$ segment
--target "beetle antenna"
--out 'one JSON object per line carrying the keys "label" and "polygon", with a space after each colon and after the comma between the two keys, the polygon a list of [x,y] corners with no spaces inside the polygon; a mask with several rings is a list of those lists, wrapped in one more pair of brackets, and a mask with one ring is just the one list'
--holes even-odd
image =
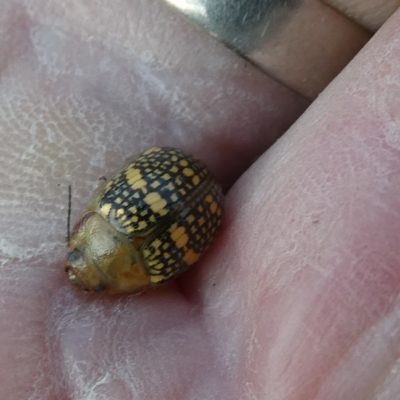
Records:
{"label": "beetle antenna", "polygon": [[71,214],[72,196],[71,185],[68,185],[68,205],[67,224],[67,241],[68,247],[70,244],[70,224]]}

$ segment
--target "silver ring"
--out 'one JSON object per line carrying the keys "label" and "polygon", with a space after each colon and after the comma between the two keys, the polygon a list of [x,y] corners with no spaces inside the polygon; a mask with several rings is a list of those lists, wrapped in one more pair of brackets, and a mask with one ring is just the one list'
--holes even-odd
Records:
{"label": "silver ring", "polygon": [[281,24],[290,16],[291,11],[300,5],[300,0],[185,0],[165,0],[170,4],[177,8],[189,18],[205,28],[213,35],[217,37],[221,40],[228,46],[244,54],[249,54],[261,46],[264,41],[273,35],[274,30],[278,29]]}
{"label": "silver ring", "polygon": [[318,0],[164,0],[170,5],[201,26],[227,46],[252,62],[266,73],[297,92],[310,99],[315,98],[363,46],[369,39],[371,34],[329,6]]}

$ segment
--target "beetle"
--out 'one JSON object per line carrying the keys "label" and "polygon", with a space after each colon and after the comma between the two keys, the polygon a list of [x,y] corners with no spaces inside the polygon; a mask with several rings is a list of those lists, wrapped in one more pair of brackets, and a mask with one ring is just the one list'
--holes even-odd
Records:
{"label": "beetle", "polygon": [[141,293],[149,287],[164,284],[177,277],[204,254],[218,235],[222,224],[223,210],[223,197],[221,188],[212,177],[210,173],[200,161],[178,149],[162,147],[155,147],[144,152],[127,163],[96,191],[89,202],[88,209],[77,222],[72,230],[65,268],[70,282],[75,286],[87,291],[107,291],[111,293]]}

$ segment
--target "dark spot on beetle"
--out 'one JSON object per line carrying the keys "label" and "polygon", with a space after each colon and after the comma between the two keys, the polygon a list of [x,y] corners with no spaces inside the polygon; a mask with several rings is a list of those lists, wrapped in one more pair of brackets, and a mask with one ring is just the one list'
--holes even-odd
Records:
{"label": "dark spot on beetle", "polygon": [[113,236],[113,239],[114,243],[120,245],[122,242],[121,238],[117,236]]}
{"label": "dark spot on beetle", "polygon": [[99,284],[95,287],[94,291],[96,292],[100,292],[104,290],[105,289],[104,285],[100,284]]}
{"label": "dark spot on beetle", "polygon": [[319,220],[315,220],[311,222],[316,225],[317,224],[319,223]]}
{"label": "dark spot on beetle", "polygon": [[215,283],[211,286],[215,287],[216,285],[216,283]]}

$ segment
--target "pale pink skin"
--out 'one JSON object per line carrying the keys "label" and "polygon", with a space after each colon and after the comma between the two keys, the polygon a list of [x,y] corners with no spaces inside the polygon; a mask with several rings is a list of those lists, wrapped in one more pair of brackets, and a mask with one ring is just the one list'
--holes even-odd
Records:
{"label": "pale pink skin", "polygon": [[[0,215],[0,383],[2,399],[59,400],[69,399],[246,400],[396,400],[400,396],[400,14],[395,15],[358,56],[276,144],[268,148],[306,108],[308,103],[262,74],[176,14],[153,0],[114,0],[112,7],[98,2],[36,0],[31,2],[3,1],[0,16],[0,180],[1,184]],[[153,145],[180,146],[203,160],[226,189],[235,183],[227,195],[225,227],[218,241],[204,259],[173,284],[138,297],[90,295],[77,291],[68,284],[63,268],[66,246],[67,185],[73,184],[73,221],[77,220],[100,177],[111,173],[129,156]]]}

